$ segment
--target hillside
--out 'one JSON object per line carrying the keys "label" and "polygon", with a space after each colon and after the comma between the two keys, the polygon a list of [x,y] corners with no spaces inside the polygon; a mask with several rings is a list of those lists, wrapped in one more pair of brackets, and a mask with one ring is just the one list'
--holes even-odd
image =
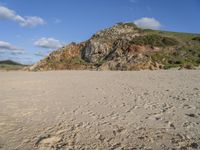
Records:
{"label": "hillside", "polygon": [[92,70],[134,70],[149,69],[153,70],[158,69],[166,69],[174,67],[188,68],[189,69],[200,65],[200,34],[178,33],[174,32],[158,31],[138,28],[137,26],[132,23],[119,23],[112,27],[98,32],[92,36],[89,40],[79,43],[72,43],[61,48],[53,52],[48,56],[44,59],[29,68],[29,70],[37,71],[40,70],[62,70],[64,69],[81,70],[87,69]]}
{"label": "hillside", "polygon": [[24,68],[26,66],[17,62],[15,62],[11,60],[3,60],[5,61],[0,61],[0,70],[20,70]]}

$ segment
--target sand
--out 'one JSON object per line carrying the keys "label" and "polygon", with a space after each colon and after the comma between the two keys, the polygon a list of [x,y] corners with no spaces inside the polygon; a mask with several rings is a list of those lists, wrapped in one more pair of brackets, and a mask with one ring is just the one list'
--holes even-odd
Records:
{"label": "sand", "polygon": [[113,72],[79,71],[63,71],[41,72],[0,72],[0,149],[5,150],[32,150],[36,149],[43,150],[69,150],[78,149],[119,150],[144,149],[148,150],[189,149],[200,149],[200,70],[176,70],[166,71],[162,70],[159,71]]}

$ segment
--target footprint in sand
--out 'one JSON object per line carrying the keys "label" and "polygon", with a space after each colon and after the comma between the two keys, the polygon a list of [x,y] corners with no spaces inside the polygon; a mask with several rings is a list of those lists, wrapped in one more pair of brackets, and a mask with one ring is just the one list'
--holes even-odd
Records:
{"label": "footprint in sand", "polygon": [[96,133],[98,134],[94,137],[97,139],[101,141],[102,143],[105,139],[105,137],[102,137],[104,136],[99,133]]}
{"label": "footprint in sand", "polygon": [[148,119],[157,121],[158,120],[162,120],[162,116],[164,115],[161,114],[154,114],[150,116],[146,118],[148,118]]}
{"label": "footprint in sand", "polygon": [[195,114],[191,113],[187,114],[184,115],[188,115],[186,116],[193,118],[197,118],[199,117]]}
{"label": "footprint in sand", "polygon": [[129,113],[135,109],[139,108],[139,106],[134,106],[132,107],[125,112],[128,113]]}
{"label": "footprint in sand", "polygon": [[3,146],[4,145],[0,144],[0,150],[3,150]]}
{"label": "footprint in sand", "polygon": [[184,123],[183,124],[182,126],[186,128],[194,128],[196,125],[196,123],[192,122],[188,122],[188,121]]}
{"label": "footprint in sand", "polygon": [[53,149],[57,148],[56,149],[60,146],[59,145],[58,143],[63,139],[60,137],[56,136],[52,136],[48,135],[47,137],[43,137],[42,139],[42,137],[38,139],[38,142],[37,140],[36,144],[39,150]]}
{"label": "footprint in sand", "polygon": [[112,146],[111,150],[114,150],[121,149],[120,146],[121,148],[121,143],[116,143]]}
{"label": "footprint in sand", "polygon": [[182,108],[187,109],[193,108],[191,106],[187,104],[183,104]]}

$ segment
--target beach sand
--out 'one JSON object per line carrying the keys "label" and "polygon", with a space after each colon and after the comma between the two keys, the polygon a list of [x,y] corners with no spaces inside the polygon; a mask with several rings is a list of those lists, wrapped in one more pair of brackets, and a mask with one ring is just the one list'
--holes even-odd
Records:
{"label": "beach sand", "polygon": [[148,150],[189,149],[200,149],[200,70],[161,70],[157,71],[135,71],[131,72],[111,71],[100,72],[94,71],[60,71],[38,72],[26,72],[20,71],[14,72],[0,72],[0,149],[5,150],[32,150],[36,149],[43,150],[68,150],[79,149],[92,150],[96,149],[101,150],[121,150],[144,149]]}

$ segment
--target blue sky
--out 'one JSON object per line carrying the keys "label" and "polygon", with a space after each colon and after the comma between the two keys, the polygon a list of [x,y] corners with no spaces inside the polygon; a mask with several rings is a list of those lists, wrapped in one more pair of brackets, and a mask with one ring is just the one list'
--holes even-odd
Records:
{"label": "blue sky", "polygon": [[158,29],[172,31],[183,32],[200,33],[200,0],[0,0],[0,60],[10,59],[27,64],[33,63],[41,59],[54,49],[56,49],[64,44],[67,44],[73,41],[78,42],[83,41],[88,39],[96,32],[107,27],[109,27],[119,22],[134,22],[140,26],[146,28]]}

